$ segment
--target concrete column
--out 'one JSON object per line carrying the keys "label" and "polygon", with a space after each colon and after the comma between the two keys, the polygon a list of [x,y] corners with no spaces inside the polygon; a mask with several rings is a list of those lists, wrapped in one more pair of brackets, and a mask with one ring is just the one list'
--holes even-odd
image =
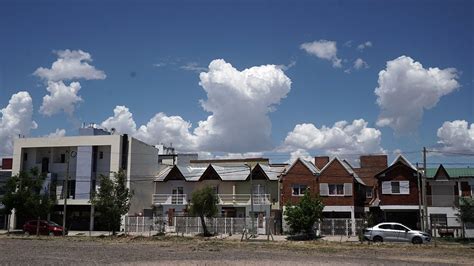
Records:
{"label": "concrete column", "polygon": [[10,215],[9,221],[9,225],[8,225],[10,230],[16,229],[16,211],[17,210],[13,209]]}
{"label": "concrete column", "polygon": [[356,227],[355,212],[354,207],[351,207],[351,222],[352,236],[356,236]]}

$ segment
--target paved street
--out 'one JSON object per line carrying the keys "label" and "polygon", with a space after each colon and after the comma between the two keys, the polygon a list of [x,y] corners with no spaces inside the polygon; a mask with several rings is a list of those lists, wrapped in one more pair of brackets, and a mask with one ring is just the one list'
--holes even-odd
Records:
{"label": "paved street", "polygon": [[197,265],[220,265],[224,264],[273,265],[315,264],[326,265],[356,265],[379,264],[391,265],[410,264],[463,264],[468,265],[474,261],[474,248],[466,246],[444,247],[401,245],[385,245],[377,246],[364,244],[323,242],[246,242],[222,240],[207,241],[187,238],[163,238],[159,239],[133,238],[120,238],[116,239],[102,238],[86,239],[88,238],[70,237],[63,239],[58,237],[37,239],[33,237],[19,237],[11,238],[4,236],[0,236],[0,249],[1,259],[0,264],[16,264],[54,265],[65,264],[120,264],[124,265],[137,264],[145,265],[150,264]]}

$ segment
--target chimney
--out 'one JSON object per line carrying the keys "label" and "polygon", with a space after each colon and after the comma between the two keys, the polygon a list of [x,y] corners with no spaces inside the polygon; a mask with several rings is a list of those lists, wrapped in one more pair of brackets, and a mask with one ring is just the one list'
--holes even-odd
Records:
{"label": "chimney", "polygon": [[360,167],[363,168],[374,168],[383,169],[387,168],[388,164],[387,163],[387,155],[363,155],[365,156],[360,156]]}
{"label": "chimney", "polygon": [[329,161],[329,156],[316,156],[315,159],[315,165],[318,169],[322,169]]}

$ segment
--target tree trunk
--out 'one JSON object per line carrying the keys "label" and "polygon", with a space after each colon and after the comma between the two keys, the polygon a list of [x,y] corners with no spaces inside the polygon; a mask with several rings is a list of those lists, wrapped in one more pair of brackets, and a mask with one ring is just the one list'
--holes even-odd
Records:
{"label": "tree trunk", "polygon": [[204,237],[210,236],[210,232],[209,234],[207,227],[205,223],[205,219],[204,216],[200,216],[201,220],[201,222],[203,230],[203,236],[206,236]]}

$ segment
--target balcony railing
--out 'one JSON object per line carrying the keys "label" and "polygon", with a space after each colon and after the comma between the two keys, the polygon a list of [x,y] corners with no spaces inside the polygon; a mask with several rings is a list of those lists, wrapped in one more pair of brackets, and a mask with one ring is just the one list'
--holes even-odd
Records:
{"label": "balcony railing", "polygon": [[156,205],[187,205],[188,203],[186,194],[153,194],[153,204]]}
{"label": "balcony railing", "polygon": [[428,195],[427,198],[427,202],[428,206],[433,207],[459,207],[460,203],[461,197],[453,195]]}
{"label": "balcony railing", "polygon": [[[250,205],[251,203],[251,195],[249,194],[218,194],[219,204],[222,205]],[[253,204],[258,205],[269,205],[271,204],[270,195],[268,194],[254,194],[253,197]]]}
{"label": "balcony railing", "polygon": [[[186,205],[189,203],[186,194],[153,194],[153,205]],[[251,205],[250,194],[217,194],[218,198],[218,205]],[[256,205],[271,205],[270,194],[253,194],[253,203]]]}

